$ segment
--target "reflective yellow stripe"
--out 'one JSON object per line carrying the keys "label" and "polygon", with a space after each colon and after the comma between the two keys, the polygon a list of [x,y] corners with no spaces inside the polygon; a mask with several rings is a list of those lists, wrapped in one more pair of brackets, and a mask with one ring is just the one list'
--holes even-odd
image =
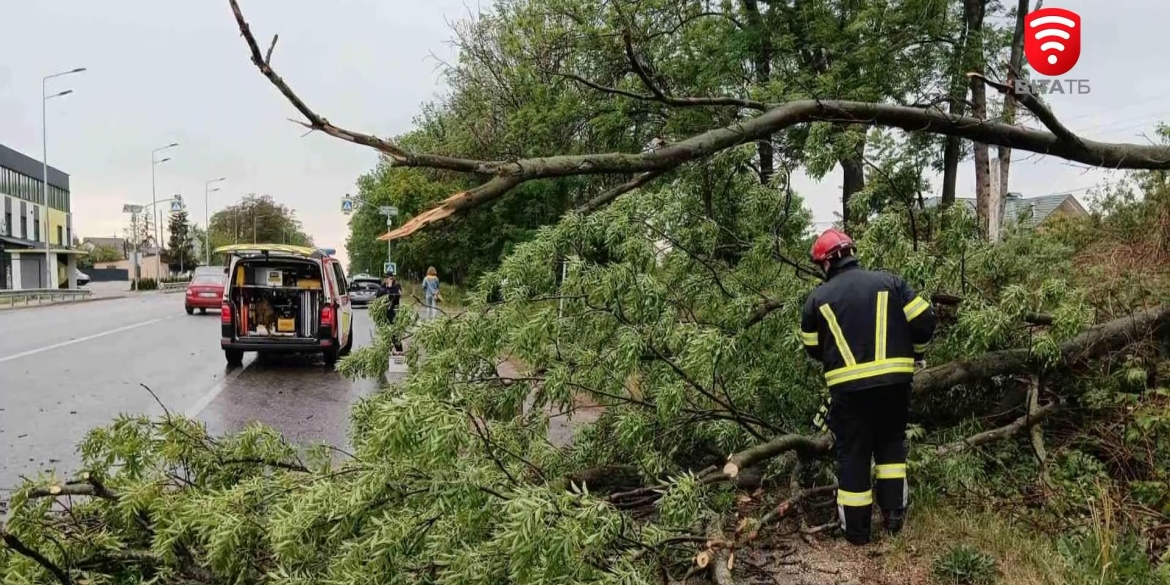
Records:
{"label": "reflective yellow stripe", "polygon": [[817,333],[812,331],[812,333],[801,331],[801,339],[803,344],[807,346],[817,346],[819,342]]}
{"label": "reflective yellow stripe", "polygon": [[886,358],[887,323],[888,291],[880,291],[878,294],[876,311],[875,328],[875,360],[880,361]]}
{"label": "reflective yellow stripe", "polygon": [[829,371],[825,375],[826,382],[830,386],[851,381],[893,373],[914,373],[914,358],[888,358],[886,359],[844,367]]}
{"label": "reflective yellow stripe", "polygon": [[911,301],[904,306],[904,310],[907,321],[911,321],[929,308],[929,303],[920,297],[915,297],[915,299]]}
{"label": "reflective yellow stripe", "polygon": [[837,503],[844,506],[858,507],[871,505],[873,501],[872,489],[864,492],[851,492],[839,489],[837,495]]}
{"label": "reflective yellow stripe", "polygon": [[898,463],[896,464],[880,464],[875,466],[877,479],[900,479],[906,477],[906,463]]}
{"label": "reflective yellow stripe", "polygon": [[913,351],[917,353],[925,353],[929,347],[929,343],[925,343],[923,344],[913,344]]}
{"label": "reflective yellow stripe", "polygon": [[826,320],[833,335],[838,350],[847,366],[852,366],[856,364],[854,357],[840,329],[834,314],[829,304],[824,304],[820,306],[820,311]]}

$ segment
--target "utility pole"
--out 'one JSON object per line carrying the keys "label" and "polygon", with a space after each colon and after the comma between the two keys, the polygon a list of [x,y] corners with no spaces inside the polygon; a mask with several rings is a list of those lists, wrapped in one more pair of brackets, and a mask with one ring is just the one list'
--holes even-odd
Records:
{"label": "utility pole", "polygon": [[[165,146],[157,148],[152,151],[152,214],[157,213],[157,206],[155,167],[159,164],[169,161],[170,156],[157,161],[156,154],[161,151],[178,146],[178,142],[173,142]],[[156,255],[156,278],[161,278],[161,256],[162,246],[159,223],[157,221],[155,225]]]}
{"label": "utility pole", "polygon": [[[45,238],[44,243],[45,260],[43,288],[48,289],[53,288],[51,282],[52,276],[50,241],[51,224],[49,210],[49,192],[47,154],[47,117],[46,112],[48,99],[64,96],[72,93],[72,89],[65,90],[52,95],[46,94],[46,85],[48,80],[57,77],[84,72],[87,68],[77,68],[72,70],[53,74],[43,77],[42,82],[42,146],[43,150],[42,157],[43,168],[42,181],[42,213],[44,218],[43,222]],[[59,245],[67,245],[63,242],[59,242]]]}
{"label": "utility pole", "polygon": [[[393,217],[397,215],[398,211],[396,207],[392,206],[380,206],[380,212],[386,216],[388,232],[393,225]],[[387,263],[385,272],[397,272],[394,268],[392,260],[392,241],[387,239]]]}
{"label": "utility pole", "polygon": [[205,182],[205,234],[204,238],[205,242],[205,263],[210,267],[210,234],[209,211],[209,193],[219,191],[219,186],[214,189],[209,189],[211,184],[224,181],[226,177],[219,178],[210,180]]}

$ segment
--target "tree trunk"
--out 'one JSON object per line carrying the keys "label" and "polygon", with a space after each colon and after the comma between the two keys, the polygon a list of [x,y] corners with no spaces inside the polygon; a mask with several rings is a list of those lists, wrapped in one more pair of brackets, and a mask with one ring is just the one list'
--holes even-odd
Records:
{"label": "tree trunk", "polygon": [[[999,240],[1009,189],[1009,181],[1012,151],[1010,147],[998,146],[999,171],[997,197],[991,204],[991,222],[989,234],[993,243]],[[1025,19],[1029,11],[1029,0],[1018,0],[1017,18],[1012,41],[1007,80],[1009,87],[1014,87],[1014,81],[1021,72],[1023,57],[1023,39],[1025,31]],[[1003,117],[1006,124],[1015,124],[1016,101],[1012,92],[1007,92],[1005,96]]]}
{"label": "tree trunk", "polygon": [[[771,61],[773,56],[773,46],[769,31],[765,25],[756,0],[743,0],[743,3],[754,44],[754,54],[753,61],[756,84],[762,88],[770,82]],[[765,139],[758,141],[757,146],[759,161],[759,177],[761,184],[767,185],[771,180],[774,174],[774,151],[770,135]]]}
{"label": "tree trunk", "polygon": [[[990,178],[989,161],[989,148],[985,143],[975,142],[974,148],[976,207],[980,227],[985,236],[988,232]],[[969,36],[973,50],[969,52],[972,57],[970,70],[980,74],[984,73],[984,57],[982,53],[982,33],[986,0],[964,0],[964,14]],[[973,116],[982,120],[987,119],[986,100],[986,87],[980,79],[972,77],[970,83]]]}
{"label": "tree trunk", "polygon": [[[865,182],[863,156],[865,144],[863,140],[853,156],[841,159],[840,163],[843,169],[842,204],[842,217],[846,227],[850,226],[849,202],[854,194],[865,188]],[[854,218],[863,224],[865,216]]]}
{"label": "tree trunk", "polygon": [[[948,114],[953,117],[963,116],[965,112],[965,106],[964,101],[967,95],[967,86],[963,69],[967,61],[967,44],[969,36],[965,17],[959,40],[955,47],[954,60],[955,71],[948,101]],[[949,206],[955,201],[958,170],[958,165],[960,161],[961,147],[960,137],[954,136],[947,136],[945,140],[944,153],[943,183],[941,197],[943,207]]]}

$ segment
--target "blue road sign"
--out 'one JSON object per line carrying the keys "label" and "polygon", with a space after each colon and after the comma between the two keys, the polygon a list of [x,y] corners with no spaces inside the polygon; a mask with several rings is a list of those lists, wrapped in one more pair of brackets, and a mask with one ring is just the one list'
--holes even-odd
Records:
{"label": "blue road sign", "polygon": [[384,265],[384,270],[383,274],[396,274],[396,262],[385,262]]}
{"label": "blue road sign", "polygon": [[171,204],[171,212],[176,213],[181,212],[183,209],[182,201],[178,200],[173,200]]}
{"label": "blue road sign", "polygon": [[347,214],[351,213],[353,209],[353,203],[352,199],[346,198],[342,202],[342,211]]}

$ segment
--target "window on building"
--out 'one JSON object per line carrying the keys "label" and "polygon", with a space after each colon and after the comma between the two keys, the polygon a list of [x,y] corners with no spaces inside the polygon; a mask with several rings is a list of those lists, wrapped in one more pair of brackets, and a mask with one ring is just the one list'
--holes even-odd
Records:
{"label": "window on building", "polygon": [[27,216],[21,215],[21,222],[20,237],[24,239],[28,239]]}
{"label": "window on building", "polygon": [[39,216],[39,212],[34,219],[34,235],[33,240],[37,242],[41,242],[41,224]]}
{"label": "window on building", "polygon": [[64,235],[64,231],[62,226],[57,226],[57,245],[65,245]]}
{"label": "window on building", "polygon": [[9,210],[5,214],[5,235],[12,236],[14,231],[14,226],[12,222],[12,214]]}

